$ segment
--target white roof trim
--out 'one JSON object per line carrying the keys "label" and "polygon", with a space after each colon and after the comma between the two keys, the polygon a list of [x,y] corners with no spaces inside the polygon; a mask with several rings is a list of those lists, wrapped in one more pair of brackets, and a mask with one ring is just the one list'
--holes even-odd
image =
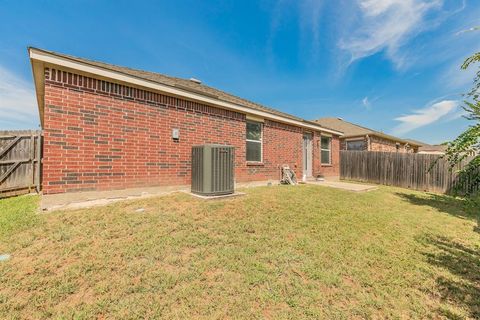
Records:
{"label": "white roof trim", "polygon": [[337,131],[328,129],[321,126],[307,123],[273,114],[263,111],[250,108],[240,105],[220,100],[178,88],[160,84],[156,82],[143,79],[106,69],[58,56],[54,54],[33,48],[29,48],[30,59],[33,61],[40,61],[49,64],[56,65],[116,80],[156,90],[165,93],[183,97],[193,100],[235,111],[265,118],[305,128],[314,129],[312,130],[327,132],[341,136],[344,133]]}

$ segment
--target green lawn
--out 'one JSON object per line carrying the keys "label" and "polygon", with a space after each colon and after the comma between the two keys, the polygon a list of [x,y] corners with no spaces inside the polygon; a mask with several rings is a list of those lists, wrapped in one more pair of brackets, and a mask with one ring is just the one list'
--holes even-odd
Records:
{"label": "green lawn", "polygon": [[104,207],[34,215],[37,197],[20,197],[0,201],[0,253],[9,253],[13,258],[0,263],[0,318],[58,318],[62,319],[129,318],[275,319],[428,318],[480,318],[480,236],[475,215],[464,211],[463,200],[386,187],[367,193],[355,193],[316,186],[303,185],[253,188],[245,190],[246,196],[227,200],[203,201],[181,193],[162,197],[118,203]]}

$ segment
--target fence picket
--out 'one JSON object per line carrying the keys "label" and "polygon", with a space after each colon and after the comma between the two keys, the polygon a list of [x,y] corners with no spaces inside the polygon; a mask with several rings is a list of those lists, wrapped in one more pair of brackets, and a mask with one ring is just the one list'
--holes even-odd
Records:
{"label": "fence picket", "polygon": [[[440,193],[451,193],[456,185],[459,184],[457,171],[465,166],[472,158],[469,158],[451,170],[447,160],[441,159],[439,155],[398,153],[362,151],[340,151],[340,179],[353,180],[409,188],[424,191],[428,191]],[[466,192],[467,183],[461,186]],[[480,186],[477,185],[473,187],[477,191]]]}

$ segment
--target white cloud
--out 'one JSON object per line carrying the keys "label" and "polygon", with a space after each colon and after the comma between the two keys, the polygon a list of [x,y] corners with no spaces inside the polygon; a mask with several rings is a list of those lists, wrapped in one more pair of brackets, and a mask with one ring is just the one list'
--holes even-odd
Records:
{"label": "white cloud", "polygon": [[383,50],[385,50],[387,57],[392,60],[397,68],[402,68],[406,63],[405,58],[400,51],[407,41],[427,28],[426,17],[428,13],[434,9],[441,8],[442,0],[357,0],[360,11],[360,18],[355,30],[347,36],[340,39],[339,44],[340,48],[349,52],[351,56],[350,63],[354,61],[374,54]]}
{"label": "white cloud", "polygon": [[467,31],[457,32],[454,36],[448,37],[449,43],[446,43],[444,47],[436,48],[439,52],[447,52],[449,48],[453,48],[449,62],[438,64],[443,67],[443,74],[438,77],[437,81],[448,89],[453,90],[460,90],[464,92],[470,89],[473,85],[473,81],[475,77],[477,70],[474,65],[465,70],[461,69],[461,66],[467,57],[471,56],[475,52],[480,51],[480,45],[478,41],[478,37],[480,34],[480,28],[473,27],[467,30],[474,30],[478,32],[471,32]]}
{"label": "white cloud", "polygon": [[438,78],[438,82],[444,85],[451,90],[460,90],[465,91],[469,88],[473,86],[473,80],[475,77],[477,71],[475,68],[471,67],[463,71],[460,67],[464,60],[463,56],[459,59],[454,60],[454,62],[449,64],[444,70],[442,76]]}
{"label": "white cloud", "polygon": [[416,110],[411,114],[395,118],[395,120],[401,122],[401,123],[392,130],[392,133],[396,135],[402,135],[421,127],[431,124],[440,120],[448,118],[449,121],[456,119],[459,113],[455,113],[453,112],[458,111],[459,101],[453,100],[444,100],[432,104],[422,109]]}
{"label": "white cloud", "polygon": [[[309,31],[312,36],[311,42],[314,58],[318,55],[319,51],[319,47],[322,36],[322,31],[320,28],[320,24],[323,12],[324,0],[305,0],[299,3],[300,7],[300,21],[302,33],[305,33],[304,29]],[[302,39],[305,35],[301,35]]]}
{"label": "white cloud", "polygon": [[480,30],[480,27],[469,27],[471,28],[461,30],[454,34],[457,36],[461,35],[465,33],[476,31]]}
{"label": "white cloud", "polygon": [[21,129],[30,128],[34,129],[38,127],[39,121],[38,117],[37,104],[34,91],[30,84],[16,75],[1,66],[0,67],[0,129]]}
{"label": "white cloud", "polygon": [[368,96],[367,96],[363,98],[362,101],[363,106],[368,109],[371,105],[370,100],[369,102]]}
{"label": "white cloud", "polygon": [[371,110],[374,103],[382,97],[380,96],[365,96],[361,101],[361,102],[363,106],[366,110]]}

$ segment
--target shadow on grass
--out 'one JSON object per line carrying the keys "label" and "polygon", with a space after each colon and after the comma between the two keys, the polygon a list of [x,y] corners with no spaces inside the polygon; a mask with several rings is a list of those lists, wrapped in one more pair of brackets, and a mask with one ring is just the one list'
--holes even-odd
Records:
{"label": "shadow on grass", "polygon": [[472,220],[477,222],[477,226],[474,231],[480,232],[480,211],[476,203],[471,203],[465,199],[452,197],[453,196],[434,194],[417,194],[396,192],[396,195],[409,202],[414,205],[425,206],[429,206],[435,208],[440,211],[460,218]]}
{"label": "shadow on grass", "polygon": [[[480,251],[468,247],[462,244],[450,240],[444,237],[436,237],[427,239],[427,243],[435,247],[435,251],[426,254],[427,260],[430,264],[448,271],[456,277],[451,277],[439,276],[436,281],[442,300],[450,304],[463,307],[469,314],[468,316],[475,319],[480,319]],[[461,319],[463,317],[450,310],[439,310],[443,315],[450,319]]]}

